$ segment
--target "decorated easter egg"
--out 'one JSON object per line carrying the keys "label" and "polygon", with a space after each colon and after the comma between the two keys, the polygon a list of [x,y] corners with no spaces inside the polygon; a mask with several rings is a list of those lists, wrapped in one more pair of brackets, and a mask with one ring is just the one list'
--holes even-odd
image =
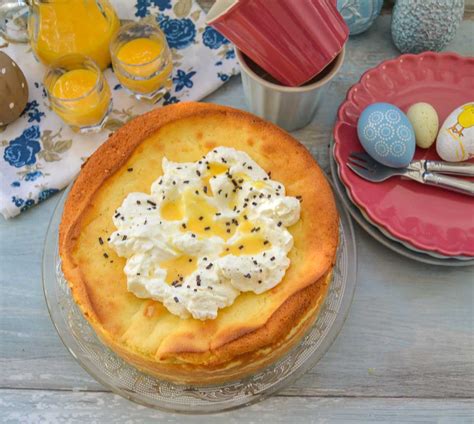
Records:
{"label": "decorated easter egg", "polygon": [[24,74],[18,66],[7,54],[0,52],[0,126],[6,125],[18,118],[24,109],[28,99],[28,86]]}
{"label": "decorated easter egg", "polygon": [[448,43],[454,39],[458,28],[462,20],[464,12],[464,0],[396,0],[392,13],[391,30],[392,36],[394,43],[402,53],[419,53],[423,51],[440,51],[445,48]]}
{"label": "decorated easter egg", "polygon": [[359,139],[363,147],[369,155],[379,162],[387,166],[397,168],[407,166],[413,158],[415,150],[415,134],[412,125],[404,113],[397,107],[391,104],[385,103],[375,103],[368,106],[362,113],[359,119],[357,129]]}
{"label": "decorated easter egg", "polygon": [[417,147],[428,149],[435,141],[438,133],[439,121],[437,113],[433,106],[427,103],[420,102],[412,105],[407,112],[407,116],[414,129]]}
{"label": "decorated easter egg", "polygon": [[368,29],[379,15],[383,4],[383,0],[337,0],[337,6],[338,10],[344,19],[350,30],[350,35],[360,34]]}
{"label": "decorated easter egg", "polygon": [[437,152],[444,161],[457,162],[466,160],[474,156],[474,101],[463,105],[455,109],[446,119],[441,126],[436,142],[436,148]]}

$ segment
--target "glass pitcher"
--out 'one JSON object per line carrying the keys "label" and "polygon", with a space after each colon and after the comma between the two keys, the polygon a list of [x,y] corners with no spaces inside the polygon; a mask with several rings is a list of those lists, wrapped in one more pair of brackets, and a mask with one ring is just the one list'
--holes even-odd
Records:
{"label": "glass pitcher", "polygon": [[28,31],[31,47],[36,57],[44,64],[48,65],[67,54],[76,53],[91,57],[103,71],[111,62],[109,47],[110,41],[120,24],[115,11],[108,0],[27,0],[30,7],[28,22]]}

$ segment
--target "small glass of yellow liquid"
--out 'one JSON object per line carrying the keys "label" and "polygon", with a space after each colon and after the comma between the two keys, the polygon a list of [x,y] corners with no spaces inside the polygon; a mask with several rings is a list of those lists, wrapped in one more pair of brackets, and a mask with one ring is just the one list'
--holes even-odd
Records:
{"label": "small glass of yellow liquid", "polygon": [[171,74],[172,70],[172,57],[165,36],[158,26],[153,24],[136,22],[127,24],[121,27],[112,40],[110,47],[113,68],[118,81],[138,99],[154,103],[158,101],[172,86]]}
{"label": "small glass of yellow liquid", "polygon": [[62,57],[52,64],[44,79],[44,83],[49,99],[51,107],[60,118],[76,132],[84,133],[100,131],[106,122],[112,107],[111,92],[109,86],[100,69],[94,61],[86,56],[75,54],[71,54]]}

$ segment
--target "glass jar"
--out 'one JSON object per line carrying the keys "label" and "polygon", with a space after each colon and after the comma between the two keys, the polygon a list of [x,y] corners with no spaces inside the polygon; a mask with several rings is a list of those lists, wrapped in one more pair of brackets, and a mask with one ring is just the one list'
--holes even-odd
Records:
{"label": "glass jar", "polygon": [[119,20],[111,4],[106,0],[29,0],[30,12],[28,20],[28,32],[32,49],[36,57],[46,65],[50,65],[61,57],[68,54],[81,54],[89,57],[95,61],[103,71],[111,62],[109,49],[109,45],[112,37],[120,25]]}

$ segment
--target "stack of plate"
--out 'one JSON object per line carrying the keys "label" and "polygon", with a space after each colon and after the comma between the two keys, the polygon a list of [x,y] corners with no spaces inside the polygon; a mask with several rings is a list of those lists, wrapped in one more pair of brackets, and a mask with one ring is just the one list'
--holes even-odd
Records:
{"label": "stack of plate", "polygon": [[[394,104],[406,111],[411,104],[418,102],[427,102],[435,106],[441,123],[451,111],[463,104],[473,100],[474,86],[474,58],[466,58],[453,53],[439,53],[427,52],[419,55],[403,55],[383,63],[365,73],[359,82],[348,91],[347,97],[340,107],[334,130],[334,138],[331,148],[331,169],[336,190],[347,208],[356,221],[376,239],[396,252],[416,260],[437,265],[462,266],[474,264],[474,201],[472,197],[396,177],[380,183],[371,183],[359,177],[345,165],[351,152],[363,151],[357,136],[357,121],[361,112],[370,104],[376,102],[386,102]],[[427,150],[417,149],[415,159],[439,159],[434,146]]]}

